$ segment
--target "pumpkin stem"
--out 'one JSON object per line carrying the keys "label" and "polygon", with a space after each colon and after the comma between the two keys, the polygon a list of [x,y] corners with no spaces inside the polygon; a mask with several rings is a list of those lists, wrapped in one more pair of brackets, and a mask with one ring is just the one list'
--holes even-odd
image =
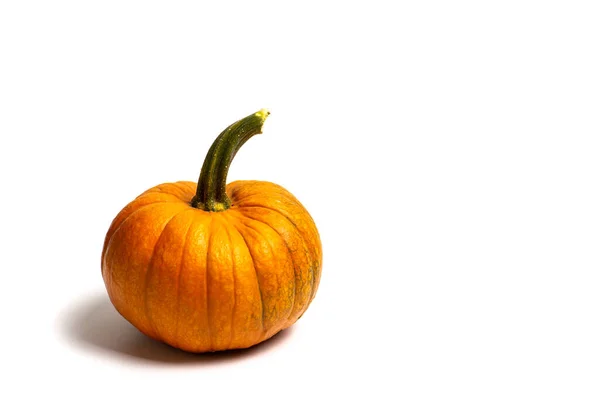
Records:
{"label": "pumpkin stem", "polygon": [[214,141],[205,158],[198,182],[196,194],[191,201],[192,206],[206,211],[215,212],[223,211],[231,207],[231,202],[226,193],[226,183],[228,171],[234,157],[243,144],[253,136],[260,133],[265,120],[270,113],[265,108],[234,123],[224,130]]}

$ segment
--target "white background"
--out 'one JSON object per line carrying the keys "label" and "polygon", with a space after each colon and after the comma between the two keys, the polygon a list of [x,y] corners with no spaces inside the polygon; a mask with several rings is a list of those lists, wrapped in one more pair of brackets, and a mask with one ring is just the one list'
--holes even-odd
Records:
{"label": "white background", "polygon": [[[480,399],[599,399],[600,395],[600,7],[596,1],[563,1],[273,2],[121,1],[3,1],[0,6],[0,101],[1,241],[0,398],[87,398],[91,399],[266,398]],[[263,133],[246,144],[231,167],[230,179],[261,179],[283,184],[303,202],[318,224],[324,247],[323,277],[317,297],[304,317],[292,329],[249,351],[214,355],[188,355],[147,339],[122,319],[109,304],[100,273],[100,254],[105,231],[119,210],[142,191],[161,182],[197,179],[206,150],[223,127],[263,107],[272,110]]]}

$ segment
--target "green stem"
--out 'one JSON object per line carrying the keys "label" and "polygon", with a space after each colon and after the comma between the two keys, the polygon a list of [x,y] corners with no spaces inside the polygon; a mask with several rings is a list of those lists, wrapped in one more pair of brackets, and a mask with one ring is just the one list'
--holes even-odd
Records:
{"label": "green stem", "polygon": [[243,144],[253,136],[260,133],[264,122],[270,112],[264,109],[234,123],[224,130],[216,139],[207,153],[201,170],[196,193],[191,202],[192,206],[206,211],[217,212],[226,210],[231,206],[231,202],[226,193],[226,183],[228,171],[234,157]]}

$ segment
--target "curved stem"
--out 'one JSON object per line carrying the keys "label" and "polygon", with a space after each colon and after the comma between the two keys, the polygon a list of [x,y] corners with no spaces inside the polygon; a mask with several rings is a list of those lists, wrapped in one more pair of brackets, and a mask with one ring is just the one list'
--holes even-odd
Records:
{"label": "curved stem", "polygon": [[214,212],[223,211],[231,207],[231,202],[226,193],[226,183],[228,171],[234,157],[243,144],[253,136],[260,133],[265,120],[270,113],[265,108],[232,124],[219,135],[213,143],[206,156],[201,170],[196,193],[191,202],[191,206],[207,211]]}

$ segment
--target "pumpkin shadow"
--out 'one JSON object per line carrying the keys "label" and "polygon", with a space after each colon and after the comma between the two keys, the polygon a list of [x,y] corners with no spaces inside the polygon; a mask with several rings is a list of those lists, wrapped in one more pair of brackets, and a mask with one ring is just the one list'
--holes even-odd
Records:
{"label": "pumpkin shadow", "polygon": [[195,354],[185,352],[149,338],[136,329],[115,310],[106,294],[89,297],[84,299],[65,312],[60,321],[64,335],[69,343],[84,350],[120,358],[169,364],[195,363],[200,364],[206,363],[211,364],[231,362],[267,352],[283,342],[292,334],[293,327],[286,329],[266,341],[247,349],[223,351],[212,353]]}

